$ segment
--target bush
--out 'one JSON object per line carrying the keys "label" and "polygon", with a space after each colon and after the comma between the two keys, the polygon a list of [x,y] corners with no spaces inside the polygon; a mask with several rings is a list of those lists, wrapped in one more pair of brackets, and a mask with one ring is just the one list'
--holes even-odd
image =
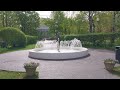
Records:
{"label": "bush", "polygon": [[0,37],[3,42],[6,43],[7,47],[9,46],[14,47],[24,47],[26,44],[26,37],[24,33],[20,30],[16,28],[10,27],[4,27],[6,28],[2,28],[0,31]]}
{"label": "bush", "polygon": [[7,43],[3,41],[0,41],[0,47],[2,48],[6,48],[7,47]]}
{"label": "bush", "polygon": [[37,41],[38,37],[36,36],[34,36],[26,35],[27,40],[27,44],[35,44]]}
{"label": "bush", "polygon": [[65,40],[71,40],[75,38],[79,39],[80,41],[81,39],[81,43],[86,46],[89,45],[87,46],[101,47],[106,47],[110,46],[110,47],[114,45],[115,44],[115,40],[118,38],[120,38],[120,33],[90,33],[88,34],[73,35],[68,35],[62,36],[62,39]]}
{"label": "bush", "polygon": [[115,41],[115,45],[118,46],[120,45],[120,38],[117,38]]}

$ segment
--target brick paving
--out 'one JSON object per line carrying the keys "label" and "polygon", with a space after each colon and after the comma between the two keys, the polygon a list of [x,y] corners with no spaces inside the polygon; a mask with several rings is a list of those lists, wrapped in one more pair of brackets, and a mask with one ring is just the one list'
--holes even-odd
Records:
{"label": "brick paving", "polygon": [[[34,61],[40,63],[40,66],[36,69],[40,72],[39,74],[39,78],[42,79],[120,79],[117,75],[114,75],[110,73],[106,70],[104,68],[104,59],[110,58],[115,59],[115,52],[113,51],[97,49],[89,49],[90,56],[89,56],[85,58],[78,59],[72,60],[64,60],[58,61],[40,60],[32,59],[28,57],[28,50],[24,50],[18,51],[2,54],[0,54],[0,68],[1,70],[18,71],[25,71],[23,67],[23,64],[26,62]],[[118,65],[117,63],[116,66]]]}

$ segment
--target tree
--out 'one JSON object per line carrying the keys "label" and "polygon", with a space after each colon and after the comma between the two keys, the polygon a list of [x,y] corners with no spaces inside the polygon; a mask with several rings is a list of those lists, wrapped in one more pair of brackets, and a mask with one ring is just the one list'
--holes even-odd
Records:
{"label": "tree", "polygon": [[54,25],[55,26],[57,23],[57,27],[54,27],[54,31],[56,30],[62,34],[63,34],[63,32],[64,20],[65,16],[63,11],[53,11],[52,13],[52,17]]}
{"label": "tree", "polygon": [[16,15],[15,11],[0,11],[0,27],[14,27],[19,28],[19,24],[20,26],[18,18]]}
{"label": "tree", "polygon": [[[112,32],[116,32],[116,20],[117,16],[116,18],[117,14],[119,14],[119,12],[117,11],[113,11],[112,14],[112,21],[113,19],[112,24]],[[111,38],[111,43],[114,43],[115,41],[115,39],[113,35]]]}
{"label": "tree", "polygon": [[[71,14],[70,14],[71,12],[69,11],[63,11],[65,12],[57,11],[53,11],[51,15],[51,17],[53,18],[49,19],[48,18],[43,20],[44,23],[50,27],[50,31],[54,36],[55,34],[55,30],[60,30],[58,31],[61,32],[62,35],[71,34],[79,34],[88,33],[88,32],[92,33],[96,32],[94,33],[109,32],[120,32],[120,12],[118,11],[78,11],[74,12]],[[56,24],[58,24],[58,28],[56,29],[55,24],[55,22],[59,22]],[[71,15],[74,15],[70,17],[67,17]],[[65,14],[66,12],[66,16]]]}
{"label": "tree", "polygon": [[25,34],[30,35],[37,35],[37,31],[36,28],[39,27],[40,24],[39,19],[40,21],[39,14],[37,12],[33,11],[16,11],[16,13],[19,19],[21,27],[21,29]]}
{"label": "tree", "polygon": [[77,34],[80,34],[88,32],[88,20],[87,22],[86,17],[84,13],[80,11],[77,15],[76,13],[75,20],[76,24]]}
{"label": "tree", "polygon": [[112,13],[109,11],[100,11],[95,15],[94,16],[94,23],[96,27],[95,26],[95,31],[96,33],[105,32],[111,32],[112,30],[112,20],[113,22],[112,17]]}
{"label": "tree", "polygon": [[117,12],[115,11],[112,12],[113,16],[111,17],[113,17],[112,28],[112,32],[115,32],[116,31],[115,26],[116,18]]}
{"label": "tree", "polygon": [[94,17],[97,13],[97,11],[83,11],[86,16],[87,16],[89,23],[89,32],[91,33],[95,32],[95,26],[94,21]]}
{"label": "tree", "polygon": [[119,31],[120,27],[120,11],[112,11],[112,32],[114,32]]}

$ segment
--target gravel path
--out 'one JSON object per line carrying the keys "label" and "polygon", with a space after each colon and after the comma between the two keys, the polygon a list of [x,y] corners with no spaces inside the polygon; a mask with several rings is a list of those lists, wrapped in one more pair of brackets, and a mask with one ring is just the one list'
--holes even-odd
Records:
{"label": "gravel path", "polygon": [[115,59],[115,52],[113,51],[97,49],[89,49],[90,56],[87,56],[89,57],[73,60],[55,61],[41,60],[37,60],[29,58],[28,57],[28,50],[24,50],[18,51],[2,54],[0,54],[0,68],[1,70],[18,71],[23,71],[24,73],[25,69],[23,68],[23,64],[26,62],[35,61],[40,63],[40,66],[36,69],[40,72],[39,74],[39,78],[42,79],[120,79],[117,75],[113,75],[106,70],[104,69],[104,65],[103,60],[109,58]]}

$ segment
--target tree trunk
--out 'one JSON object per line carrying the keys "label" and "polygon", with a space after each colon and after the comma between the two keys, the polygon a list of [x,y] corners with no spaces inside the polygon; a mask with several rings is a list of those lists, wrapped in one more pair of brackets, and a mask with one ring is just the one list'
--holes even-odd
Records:
{"label": "tree trunk", "polygon": [[4,28],[5,26],[5,15],[3,11],[2,16],[2,22]]}
{"label": "tree trunk", "polygon": [[[115,29],[115,22],[116,18],[115,20],[116,16],[116,12],[114,10],[113,13],[113,17],[112,28],[112,32],[113,32],[117,31]],[[115,37],[113,35],[111,38],[111,46],[115,41]]]}
{"label": "tree trunk", "polygon": [[90,10],[89,12],[89,18],[88,16],[89,20],[89,32],[92,33],[93,29],[92,21],[91,12]]}
{"label": "tree trunk", "polygon": [[5,25],[7,28],[8,25],[8,21],[7,23],[8,16],[6,11],[5,13]]}
{"label": "tree trunk", "polygon": [[115,18],[116,14],[114,10],[113,12],[113,23],[112,28],[112,32],[113,32],[117,31],[115,29],[115,21],[116,19]]}
{"label": "tree trunk", "polygon": [[88,17],[89,23],[89,32],[92,33],[95,31],[95,26],[93,18],[93,11],[89,11],[88,13],[89,13]]}
{"label": "tree trunk", "polygon": [[93,18],[92,19],[92,25],[93,29],[92,32],[95,32],[95,26]]}

